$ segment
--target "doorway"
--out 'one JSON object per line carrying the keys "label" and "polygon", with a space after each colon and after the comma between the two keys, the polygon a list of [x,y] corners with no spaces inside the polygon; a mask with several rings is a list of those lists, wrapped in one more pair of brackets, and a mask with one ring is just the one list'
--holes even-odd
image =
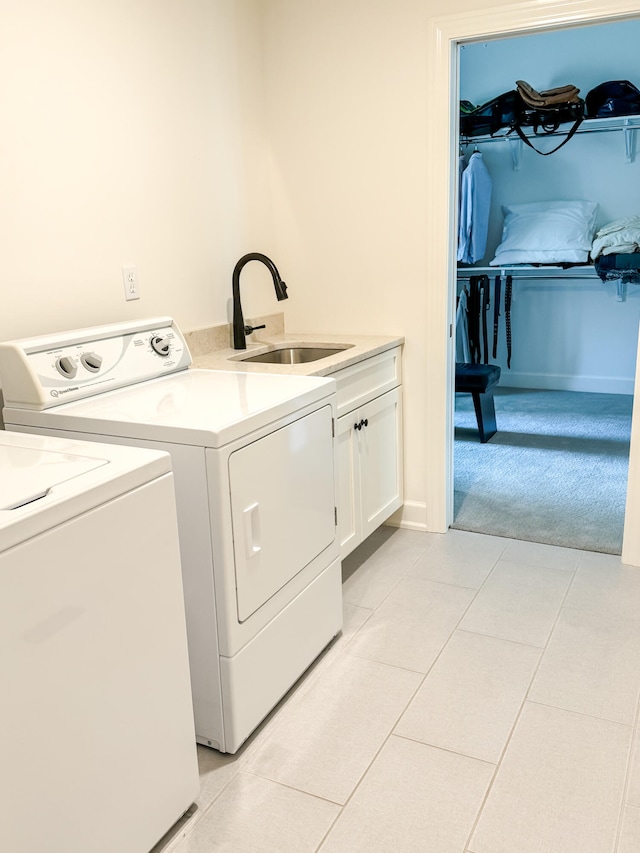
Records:
{"label": "doorway", "polygon": [[[427,325],[430,369],[426,382],[427,408],[427,460],[429,483],[427,495],[427,528],[445,533],[453,518],[453,325],[455,314],[455,252],[453,248],[455,213],[453,204],[457,175],[457,153],[456,149],[458,76],[457,69],[457,47],[462,42],[563,28],[582,24],[605,23],[637,16],[637,3],[631,0],[586,0],[577,9],[575,3],[557,2],[533,9],[529,4],[435,19],[429,21],[428,93],[431,115],[449,117],[443,131],[442,123],[432,121],[428,128],[428,158],[427,169],[429,192],[427,213],[432,244],[436,248],[428,256],[428,276],[430,282],[446,282],[447,286],[429,288]],[[640,532],[635,532],[629,520],[640,516],[640,471],[634,461],[640,453],[640,430],[634,417],[624,540],[622,558],[627,563],[640,566]]]}
{"label": "doorway", "polygon": [[[489,265],[502,238],[503,205],[545,204],[539,225],[546,223],[546,204],[575,199],[596,212],[597,227],[626,215],[637,215],[638,159],[633,150],[626,158],[621,118],[612,123],[585,122],[567,146],[547,157],[534,153],[512,134],[461,140],[462,163],[481,164],[492,185],[487,248],[473,267],[462,263],[458,271],[458,293],[468,293],[472,276],[489,275],[482,293],[490,311],[480,313],[490,322],[486,340],[494,339],[493,354],[484,349],[484,359],[499,365],[502,375],[495,391],[499,430],[489,444],[479,446],[468,394],[456,395],[454,474],[455,495],[453,527],[619,555],[622,540],[628,469],[628,448],[640,309],[640,287],[627,287],[623,302],[612,282],[601,283],[592,266],[511,268],[514,300],[509,325],[513,332],[513,359],[507,358],[504,309],[505,272]],[[616,78],[624,71],[630,80],[640,80],[640,64],[635,59],[640,19],[464,43],[459,46],[460,97],[478,105],[515,86],[517,76],[540,89],[571,82],[580,86],[582,96],[604,80]],[[565,139],[566,135],[532,141],[540,151],[549,151]],[[564,259],[587,264],[586,243],[581,256],[573,249]],[[530,240],[540,239],[539,250],[548,240],[529,228]],[[457,360],[465,361],[459,345]]]}

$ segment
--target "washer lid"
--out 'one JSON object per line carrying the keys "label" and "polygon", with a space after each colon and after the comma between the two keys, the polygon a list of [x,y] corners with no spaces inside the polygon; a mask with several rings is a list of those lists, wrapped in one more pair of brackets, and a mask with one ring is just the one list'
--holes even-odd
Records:
{"label": "washer lid", "polygon": [[0,449],[0,512],[4,510],[13,510],[47,496],[53,487],[109,463],[103,459],[93,459],[74,455],[67,452],[57,452],[35,449],[29,447],[1,444]]}
{"label": "washer lid", "polygon": [[0,553],[56,526],[79,516],[171,472],[170,454],[154,450],[43,436],[0,430]]}

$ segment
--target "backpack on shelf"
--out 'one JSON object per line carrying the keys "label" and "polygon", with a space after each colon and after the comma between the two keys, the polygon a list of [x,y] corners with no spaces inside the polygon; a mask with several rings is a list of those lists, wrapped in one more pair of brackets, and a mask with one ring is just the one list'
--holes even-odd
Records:
{"label": "backpack on shelf", "polygon": [[620,81],[611,81],[600,84],[588,92],[585,99],[588,118],[600,118],[633,115],[640,115],[640,90],[633,84],[625,79]]}
{"label": "backpack on shelf", "polygon": [[[514,128],[524,143],[543,156],[547,156],[558,150],[569,141],[576,131],[584,118],[585,102],[579,96],[580,90],[572,84],[538,92],[525,81],[518,80],[516,85],[520,102],[518,120]],[[534,146],[521,128],[532,127],[534,134],[548,134],[555,133],[561,125],[570,122],[572,126],[561,143],[549,151],[541,151]]]}

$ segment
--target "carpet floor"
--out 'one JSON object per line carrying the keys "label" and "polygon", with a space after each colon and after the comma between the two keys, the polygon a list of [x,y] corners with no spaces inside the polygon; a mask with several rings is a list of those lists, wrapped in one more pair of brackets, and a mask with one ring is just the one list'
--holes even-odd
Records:
{"label": "carpet floor", "polygon": [[454,458],[454,528],[537,542],[614,554],[621,554],[625,505],[633,396],[625,395],[507,388],[499,387],[495,395],[498,432],[488,443],[480,445],[471,394],[456,394]]}

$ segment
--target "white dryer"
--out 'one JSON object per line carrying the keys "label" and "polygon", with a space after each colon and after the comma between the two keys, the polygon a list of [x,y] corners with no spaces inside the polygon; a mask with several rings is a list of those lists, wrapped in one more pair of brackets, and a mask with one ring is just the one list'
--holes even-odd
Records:
{"label": "white dryer", "polygon": [[14,853],[67,853],[71,850],[95,853],[142,853],[151,849],[196,799],[199,785],[192,712],[176,516],[169,456],[149,451],[0,431],[0,800],[2,849]]}
{"label": "white dryer", "polygon": [[191,357],[180,331],[169,317],[0,344],[0,379],[5,399],[4,419],[9,429],[119,443],[170,451],[175,479],[196,733],[198,742],[229,752],[236,750],[342,627],[341,584],[335,493],[335,383],[332,379],[188,369]]}

